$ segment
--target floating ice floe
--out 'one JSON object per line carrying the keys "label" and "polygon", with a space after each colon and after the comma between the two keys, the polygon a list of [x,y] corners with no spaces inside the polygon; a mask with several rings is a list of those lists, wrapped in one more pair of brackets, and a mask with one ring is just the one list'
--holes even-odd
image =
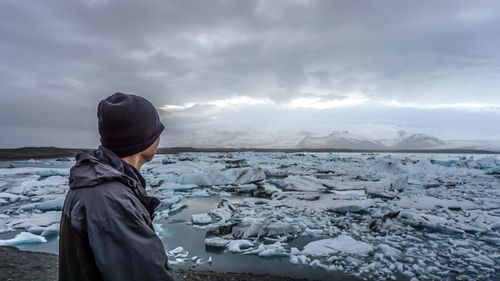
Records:
{"label": "floating ice floe", "polygon": [[32,174],[45,177],[54,176],[58,175],[61,176],[69,176],[69,168],[62,168],[58,169],[50,168],[39,168],[27,167],[23,167],[21,168],[0,168],[0,176],[22,175],[23,174]]}
{"label": "floating ice floe", "polygon": [[454,200],[444,199],[428,196],[413,196],[415,197],[403,198],[397,202],[397,207],[407,208],[424,209],[445,208],[462,210],[473,209],[479,209],[486,206],[480,206],[475,203],[471,201],[465,200]]}
{"label": "floating ice floe", "polygon": [[242,239],[237,239],[239,240],[232,240],[226,245],[227,249],[231,252],[243,252],[246,248],[251,247],[254,245],[251,241]]}
{"label": "floating ice floe", "polygon": [[216,171],[205,173],[195,173],[182,175],[179,180],[179,184],[192,184],[200,186],[221,185],[225,185],[232,184],[236,185],[257,182],[265,179],[265,174],[261,168],[238,168],[236,169],[231,169],[223,171]]}
{"label": "floating ice floe", "polygon": [[41,243],[46,242],[48,241],[44,238],[46,237],[36,235],[28,232],[22,232],[18,234],[13,238],[12,239],[0,240],[0,246],[10,246],[23,244],[36,243]]}
{"label": "floating ice floe", "polygon": [[158,190],[167,189],[165,190],[182,191],[189,191],[197,187],[196,185],[190,184],[181,184],[170,182],[164,182],[158,189]]}
{"label": "floating ice floe", "polygon": [[247,255],[252,254],[257,254],[258,256],[265,257],[275,257],[288,256],[289,252],[284,248],[281,242],[278,241],[272,244],[260,244],[258,248],[254,249],[246,250],[243,254]]}
{"label": "floating ice floe", "polygon": [[55,223],[53,224],[45,227],[37,226],[33,226],[26,228],[27,232],[29,232],[33,234],[44,236],[54,235],[59,233],[60,225],[59,223]]}
{"label": "floating ice floe", "polygon": [[206,213],[201,213],[203,214],[193,214],[192,217],[192,222],[196,224],[208,224],[212,222],[212,217]]}
{"label": "floating ice floe", "polygon": [[226,239],[218,237],[212,237],[210,238],[206,238],[204,241],[206,246],[217,247],[225,247],[231,240]]}
{"label": "floating ice floe", "polygon": [[304,246],[304,248],[301,253],[305,255],[314,256],[327,256],[334,253],[341,252],[349,254],[354,254],[364,256],[368,255],[369,253],[373,251],[373,247],[365,242],[358,241],[347,235],[339,235],[338,237],[319,240],[311,242]]}
{"label": "floating ice floe", "polygon": [[388,245],[384,244],[379,244],[378,247],[382,252],[385,256],[392,257],[397,257],[401,256],[402,252],[402,251]]}
{"label": "floating ice floe", "polygon": [[50,200],[34,203],[33,203],[21,206],[19,209],[24,211],[36,209],[44,211],[58,211],[62,210],[65,198],[58,198]]}
{"label": "floating ice floe", "polygon": [[21,228],[25,229],[29,227],[36,226],[41,226],[43,227],[51,225],[55,223],[59,223],[61,218],[61,211],[47,211],[49,212],[30,214],[22,214],[7,220],[7,224],[13,228],[17,229]]}
{"label": "floating ice floe", "polygon": [[372,199],[350,200],[337,199],[340,197],[335,194],[328,194],[308,192],[309,193],[291,192],[284,192],[275,197],[269,204],[275,206],[279,206],[281,205],[290,207],[314,209],[319,209],[341,213],[352,212],[361,212],[373,206],[374,202]]}
{"label": "floating ice floe", "polygon": [[267,236],[272,236],[288,234],[297,233],[297,228],[291,224],[279,221],[275,222],[260,221],[254,219],[248,218],[237,224],[233,226],[232,231],[232,235],[237,238],[243,238]]}
{"label": "floating ice floe", "polygon": [[197,190],[193,191],[190,195],[190,196],[195,197],[208,197],[211,195],[205,190]]}

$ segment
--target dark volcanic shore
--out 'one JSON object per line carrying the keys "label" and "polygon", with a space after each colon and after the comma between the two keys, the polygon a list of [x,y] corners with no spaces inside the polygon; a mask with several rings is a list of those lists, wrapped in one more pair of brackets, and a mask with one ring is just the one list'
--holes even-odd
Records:
{"label": "dark volcanic shore", "polygon": [[[473,149],[425,149],[392,150],[382,150],[338,149],[327,149],[323,148],[319,149],[306,149],[292,148],[288,149],[272,148],[205,148],[183,147],[170,147],[166,148],[158,148],[158,154],[172,154],[184,152],[238,152],[243,151],[266,152],[280,152],[289,153],[312,152],[330,152],[337,153],[341,152],[354,153],[453,153],[476,154],[499,154],[499,151],[493,151]],[[73,157],[81,150],[91,151],[93,149],[64,148],[51,147],[21,147],[23,148],[7,149],[0,149],[0,160],[8,160],[37,159],[43,159],[65,157]]]}
{"label": "dark volcanic shore", "polygon": [[[26,281],[30,280],[45,281],[50,281],[57,280],[58,274],[58,256],[55,254],[39,252],[23,251],[11,246],[0,246],[0,280],[5,281]],[[259,275],[247,273],[224,273],[209,271],[205,271],[193,269],[173,269],[180,280],[191,281],[199,280],[208,281],[222,281],[226,280],[243,281],[290,281],[307,280],[305,279],[297,279],[286,277],[267,275]]]}

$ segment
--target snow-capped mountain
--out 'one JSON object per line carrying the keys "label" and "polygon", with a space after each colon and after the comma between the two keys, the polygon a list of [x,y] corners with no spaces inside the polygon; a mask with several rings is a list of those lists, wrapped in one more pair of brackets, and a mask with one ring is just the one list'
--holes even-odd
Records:
{"label": "snow-capped mountain", "polygon": [[328,135],[323,137],[305,136],[297,145],[298,148],[327,148],[350,149],[382,149],[386,147],[379,141],[368,139],[368,138],[354,134],[352,134],[345,130],[341,131],[335,130]]}
{"label": "snow-capped mountain", "polygon": [[429,148],[435,148],[443,146],[447,144],[446,142],[436,137],[423,134],[419,133],[412,134],[403,130],[397,132],[398,137],[394,139],[395,143],[389,148],[396,149],[406,149]]}
{"label": "snow-capped mountain", "polygon": [[332,131],[328,136],[319,137],[305,136],[297,145],[298,148],[324,148],[347,149],[418,149],[441,148],[445,147],[448,143],[447,142],[436,137],[420,133],[412,133],[402,130],[398,131],[395,138],[376,140],[350,133],[345,130],[343,131]]}

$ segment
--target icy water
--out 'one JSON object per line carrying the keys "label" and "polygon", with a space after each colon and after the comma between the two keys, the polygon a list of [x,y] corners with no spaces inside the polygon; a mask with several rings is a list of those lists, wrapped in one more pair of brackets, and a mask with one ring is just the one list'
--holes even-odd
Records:
{"label": "icy water", "polygon": [[[158,156],[141,170],[148,182],[148,192],[162,200],[155,221],[158,233],[164,244],[172,264],[181,267],[192,267],[221,271],[263,273],[327,280],[345,280],[349,278],[407,280],[414,278],[425,280],[497,280],[500,276],[500,155],[373,153],[242,153],[185,153]],[[57,253],[57,224],[67,185],[67,175],[74,161],[31,160],[27,161],[0,162],[0,244],[11,243],[22,249]],[[224,235],[213,231],[232,226]],[[24,236],[9,240],[22,232],[31,232]],[[47,242],[29,243],[45,238]]]}
{"label": "icy water", "polygon": [[[190,256],[196,256],[206,260],[212,256],[212,262],[199,265],[198,268],[203,269],[224,272],[250,272],[256,274],[268,274],[301,278],[308,278],[316,280],[359,280],[341,272],[329,272],[321,270],[315,270],[308,266],[295,266],[289,263],[287,258],[280,257],[263,259],[253,255],[242,255],[234,253],[224,253],[223,251],[215,249],[206,249],[204,242],[206,232],[203,230],[195,229],[186,223],[191,220],[191,215],[202,212],[206,212],[216,207],[220,197],[216,196],[208,198],[190,198],[184,201],[188,206],[170,219],[163,219],[159,221],[161,223],[164,230],[160,236],[166,249],[171,250],[176,247],[180,246],[189,251]],[[58,254],[58,234],[46,236],[47,242],[43,243],[30,243],[17,245],[18,248],[23,250],[47,252]],[[0,233],[0,239],[10,239],[22,231],[10,231],[8,232]],[[307,238],[299,238],[290,245],[298,246],[302,246],[315,239]],[[193,266],[192,262],[175,266],[183,268],[189,268]],[[235,202],[239,201],[242,197],[236,197]]]}

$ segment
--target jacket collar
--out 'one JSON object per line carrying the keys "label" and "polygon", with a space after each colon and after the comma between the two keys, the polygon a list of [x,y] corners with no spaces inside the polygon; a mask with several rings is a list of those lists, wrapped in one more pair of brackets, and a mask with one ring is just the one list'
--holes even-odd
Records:
{"label": "jacket collar", "polygon": [[71,189],[86,188],[93,187],[105,181],[119,180],[131,188],[150,214],[152,219],[154,215],[154,209],[160,204],[160,200],[155,197],[148,196],[145,189],[146,183],[144,178],[137,169],[120,158],[112,151],[100,145],[97,150],[90,152],[80,151],[76,156],[76,163],[70,170],[69,185]]}

